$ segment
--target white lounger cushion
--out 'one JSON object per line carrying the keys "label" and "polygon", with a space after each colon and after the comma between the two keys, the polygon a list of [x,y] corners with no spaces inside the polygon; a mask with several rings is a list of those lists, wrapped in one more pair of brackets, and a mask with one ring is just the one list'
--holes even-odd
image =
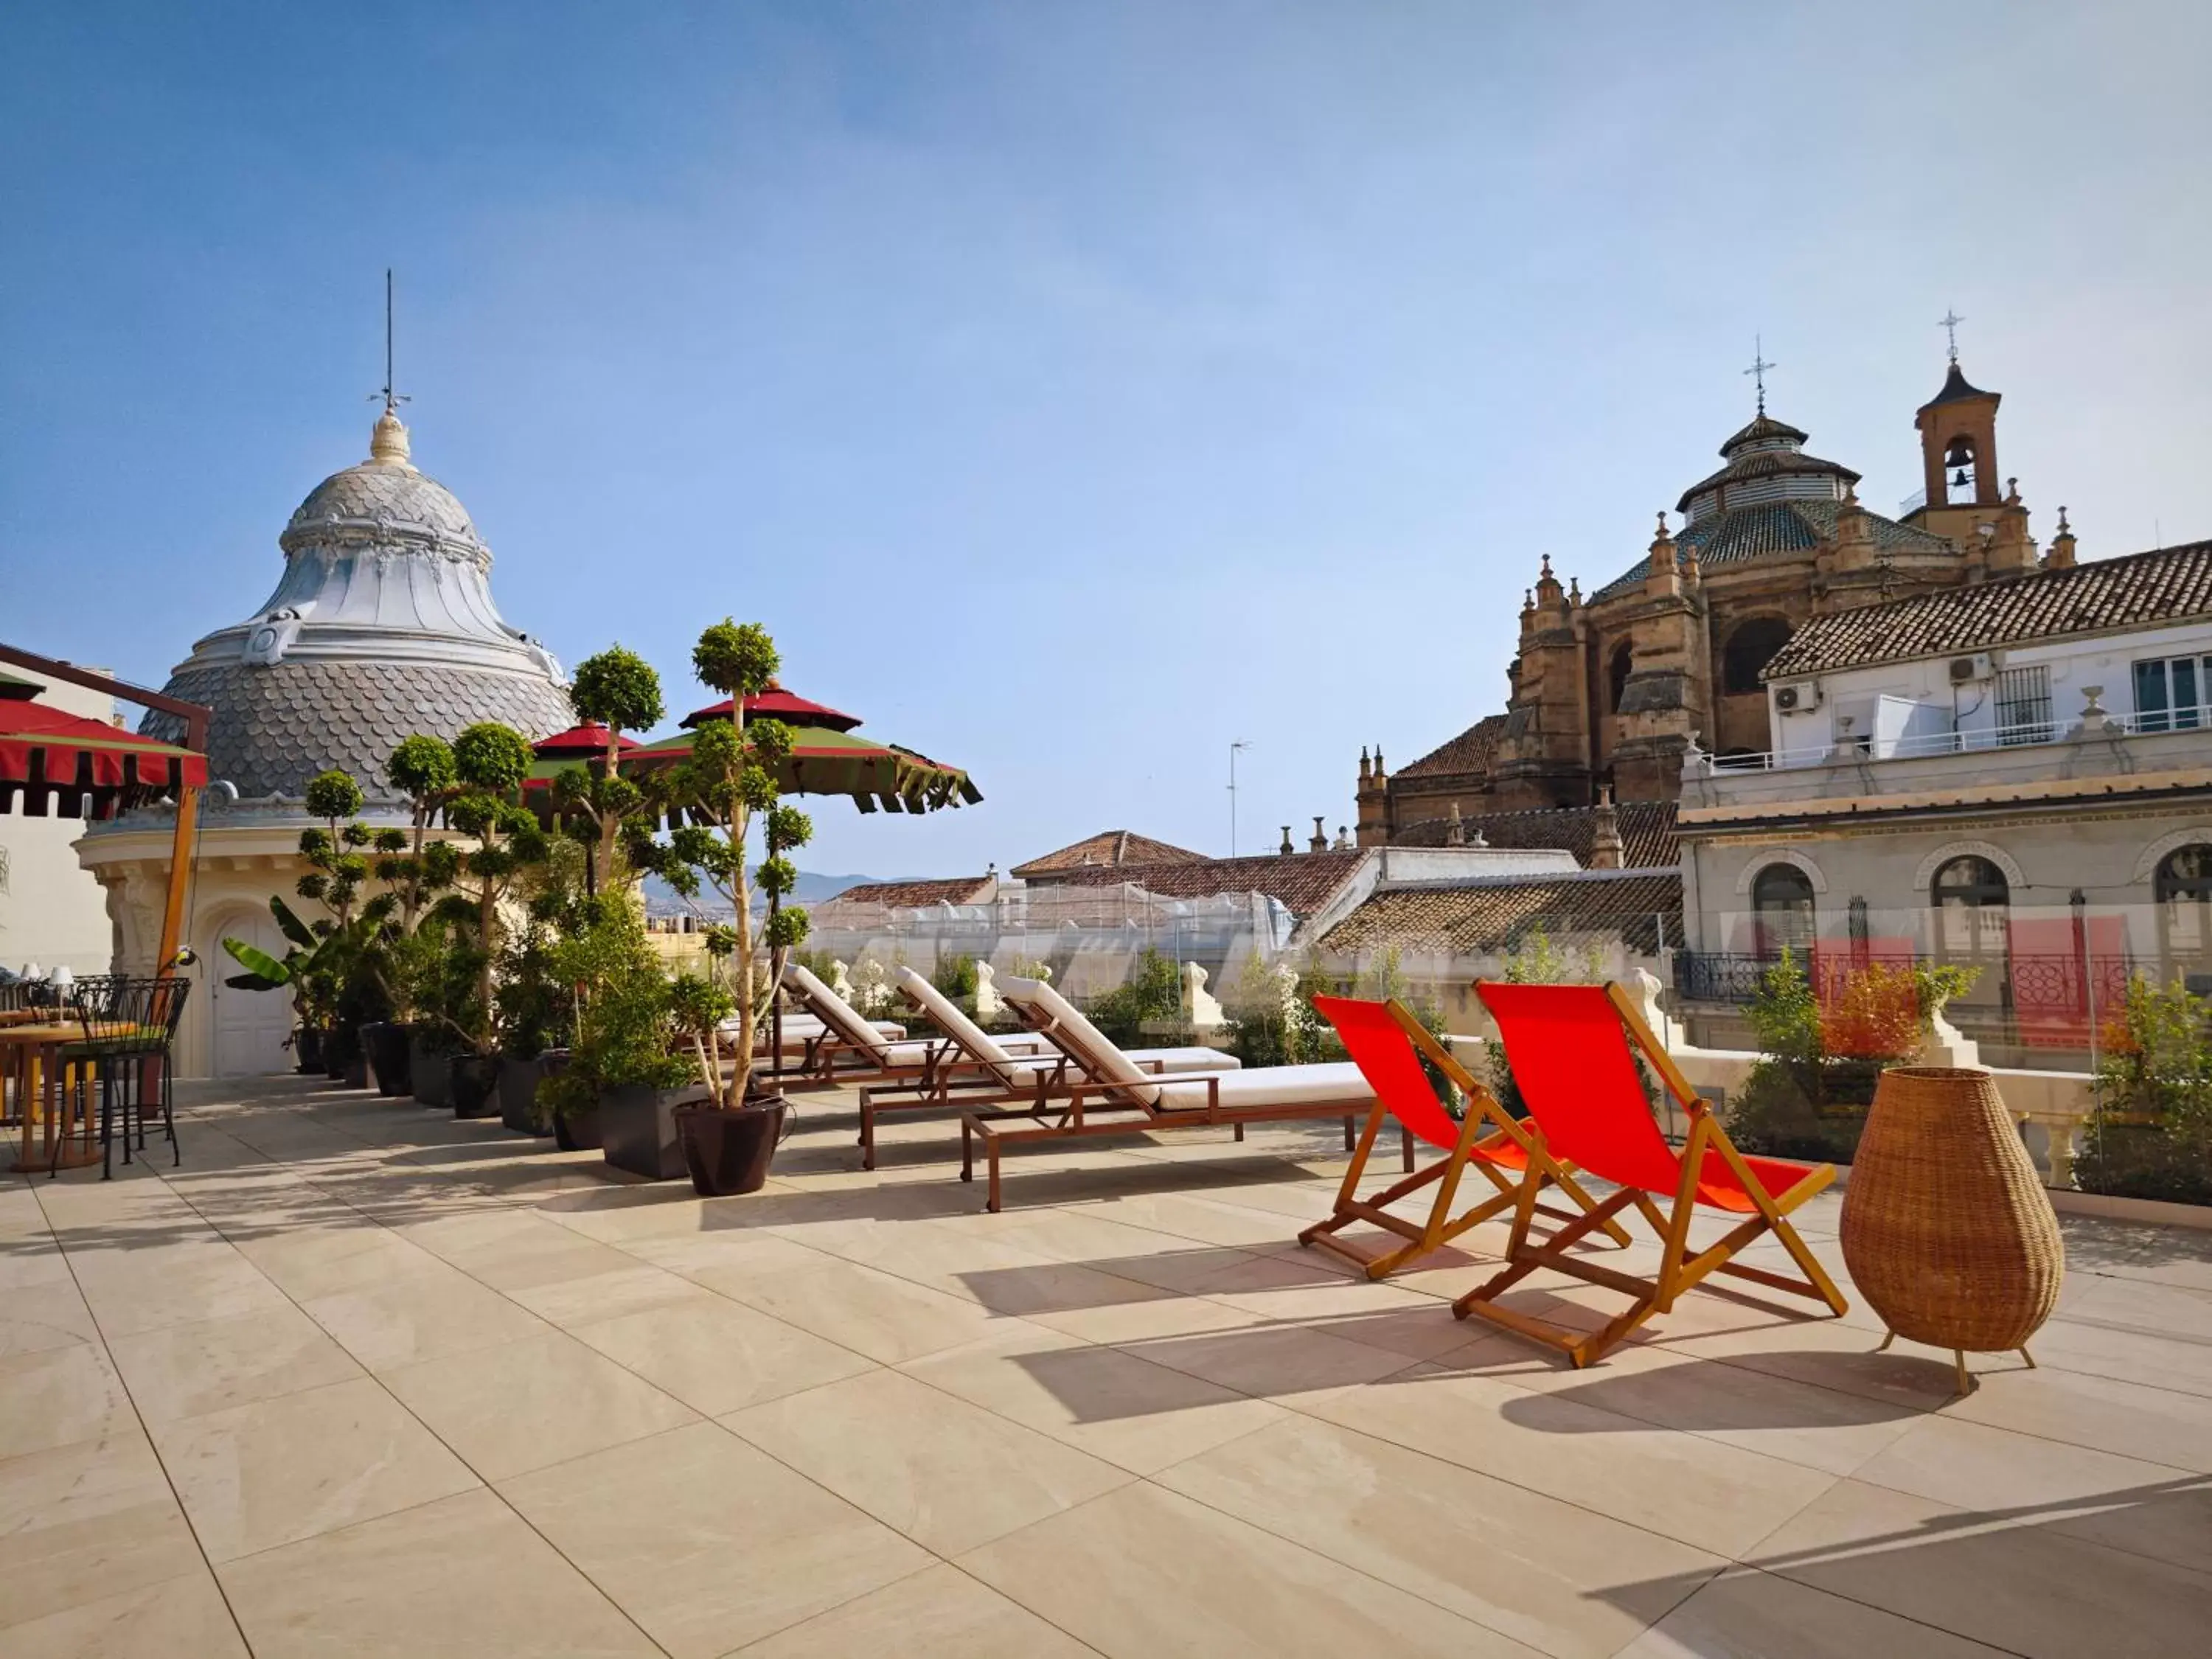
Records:
{"label": "white lounger cushion", "polygon": [[1013,1087],[1015,1061],[1038,1056],[1050,1056],[1053,1051],[1044,1039],[1026,1032],[997,1039],[987,1033],[931,981],[909,967],[902,965],[894,969],[894,983],[971,1058],[987,1066],[1003,1083]]}
{"label": "white lounger cushion", "polygon": [[[999,988],[1008,999],[1048,1022],[1046,1032],[1095,1081],[1123,1086],[1129,1096],[1153,1107],[1162,1105],[1163,1089],[1139,1064],[1143,1055],[1133,1055],[1119,1048],[1052,988],[1042,981],[1010,976],[998,981]],[[1242,1064],[1233,1056],[1221,1054],[1212,1070],[1237,1070]],[[1188,1054],[1188,1049],[1151,1052]],[[1163,1069],[1182,1072],[1184,1066],[1170,1066]],[[1198,1106],[1204,1107],[1203,1085]],[[1303,1070],[1307,1068],[1268,1068],[1272,1070]]]}
{"label": "white lounger cushion", "polygon": [[1176,1081],[1158,1085],[1156,1106],[1162,1110],[1205,1110],[1216,1098],[1223,1110],[1341,1102],[1348,1113],[1369,1109],[1375,1098],[1372,1086],[1355,1063],[1345,1062],[1255,1068],[1219,1074],[1217,1096],[1209,1093],[1209,1085],[1204,1080]]}
{"label": "white lounger cushion", "polygon": [[866,1050],[881,1064],[907,1063],[918,1065],[919,1061],[894,1062],[885,1056],[888,1045],[884,1038],[806,968],[794,961],[786,963],[784,981],[797,992],[811,1011],[844,1041]]}

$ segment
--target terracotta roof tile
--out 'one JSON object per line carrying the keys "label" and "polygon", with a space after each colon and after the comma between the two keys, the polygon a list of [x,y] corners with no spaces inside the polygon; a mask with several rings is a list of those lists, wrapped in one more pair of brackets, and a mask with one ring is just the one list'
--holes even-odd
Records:
{"label": "terracotta roof tile", "polygon": [[[1461,824],[1470,844],[1479,832],[1491,847],[1511,848],[1565,848],[1586,866],[1589,860],[1597,808],[1584,807],[1498,812],[1463,816]],[[1668,801],[1626,801],[1614,806],[1616,823],[1622,839],[1624,866],[1631,868],[1670,868],[1679,862],[1674,832],[1677,803]],[[1445,846],[1449,819],[1425,820],[1393,833],[1392,844],[1415,847]]]}
{"label": "terracotta roof tile", "polygon": [[1204,860],[1206,855],[1123,830],[1103,831],[1013,867],[1010,874],[1024,880],[1041,875],[1055,876],[1072,869],[1130,865],[1153,865]]}
{"label": "terracotta roof tile", "polygon": [[957,905],[983,902],[995,889],[995,878],[989,875],[960,878],[865,884],[846,889],[823,902],[873,904],[896,908],[918,908],[945,903]]}
{"label": "terracotta roof tile", "polygon": [[1280,901],[1295,916],[1303,917],[1317,912],[1373,853],[1370,848],[1221,860],[1202,858],[1162,864],[1115,866],[1093,866],[1054,873],[1054,883],[1065,885],[1108,885],[1127,881],[1166,898],[1195,898],[1225,893],[1259,892]]}
{"label": "terracotta roof tile", "polygon": [[1784,679],[1870,664],[1937,656],[2111,629],[2169,623],[2212,614],[2212,541],[2205,541],[1851,609],[1813,620],[1784,644],[1762,672],[1766,680]]}
{"label": "terracotta roof tile", "polygon": [[1539,928],[1555,939],[1607,935],[1624,939],[1638,952],[1650,954],[1659,950],[1662,925],[1669,946],[1681,940],[1682,892],[1679,872],[1595,872],[1548,878],[1485,879],[1388,889],[1373,895],[1327,934],[1321,945],[1331,952],[1386,945],[1474,955],[1511,948]]}
{"label": "terracotta roof tile", "polygon": [[1507,716],[1502,714],[1487,716],[1437,748],[1389,775],[1396,779],[1452,775],[1488,775],[1497,744],[1505,729]]}

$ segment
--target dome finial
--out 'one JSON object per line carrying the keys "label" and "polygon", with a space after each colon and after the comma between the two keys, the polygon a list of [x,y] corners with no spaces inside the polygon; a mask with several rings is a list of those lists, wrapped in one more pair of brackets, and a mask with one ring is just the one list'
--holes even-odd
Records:
{"label": "dome finial", "polygon": [[412,469],[408,429],[400,421],[394,408],[387,404],[378,418],[373,430],[369,459],[371,463]]}

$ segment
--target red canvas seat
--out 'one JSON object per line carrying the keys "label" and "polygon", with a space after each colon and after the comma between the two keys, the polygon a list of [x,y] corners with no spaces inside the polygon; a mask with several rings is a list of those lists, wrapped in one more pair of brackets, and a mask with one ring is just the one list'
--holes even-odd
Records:
{"label": "red canvas seat", "polygon": [[[1644,1024],[1620,986],[1482,983],[1475,988],[1497,1023],[1528,1115],[1530,1146],[1619,1187],[1619,1191],[1540,1246],[1528,1238],[1540,1181],[1524,1172],[1504,1270],[1454,1304],[1460,1317],[1475,1315],[1565,1351],[1577,1366],[1585,1364],[1714,1272],[1822,1301],[1838,1315],[1846,1301],[1786,1217],[1833,1180],[1834,1169],[1742,1155]],[[1500,1295],[1540,1267],[1631,1295],[1630,1310],[1595,1334],[1555,1326],[1497,1303]],[[1657,1277],[1644,1280],[1581,1261],[1565,1251],[1589,1231],[1633,1206],[1660,1232],[1664,1248]],[[1746,1244],[1771,1231],[1804,1274],[1800,1280],[1734,1261]],[[1690,1221],[1699,1205],[1748,1218],[1714,1244],[1692,1255],[1687,1247]],[[1690,1121],[1689,1133],[1679,1152],[1662,1135],[1646,1088],[1670,1092]],[[1672,1200],[1663,1214],[1652,1195]]]}
{"label": "red canvas seat", "polygon": [[[1571,1222],[1595,1206],[1572,1176],[1571,1167],[1535,1151],[1524,1130],[1401,1004],[1317,995],[1314,1005],[1333,1024],[1376,1097],[1329,1218],[1300,1232],[1300,1243],[1322,1245],[1360,1263],[1370,1278],[1380,1279],[1512,1206],[1521,1188],[1516,1176],[1557,1187],[1581,1206],[1577,1212],[1537,1205],[1538,1213]],[[1385,1118],[1396,1120],[1406,1139],[1409,1175],[1363,1200],[1358,1189]],[[1395,1249],[1376,1253],[1338,1236],[1355,1221],[1375,1226],[1406,1242]],[[1457,1216],[1451,1212],[1462,1176],[1468,1166],[1486,1176],[1494,1191]],[[1454,1120],[1431,1085],[1423,1058],[1437,1066],[1467,1098],[1466,1116]],[[1389,1206],[1431,1183],[1437,1188],[1425,1220],[1418,1224],[1389,1212]],[[1411,1148],[1417,1139],[1445,1155],[1414,1170]],[[1617,1223],[1605,1228],[1621,1244],[1628,1239]]]}

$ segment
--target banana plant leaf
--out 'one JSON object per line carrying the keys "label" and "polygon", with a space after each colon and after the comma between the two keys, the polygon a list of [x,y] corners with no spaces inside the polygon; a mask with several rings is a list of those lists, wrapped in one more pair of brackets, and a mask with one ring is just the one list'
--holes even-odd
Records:
{"label": "banana plant leaf", "polygon": [[239,979],[225,981],[236,988],[276,988],[289,983],[294,974],[289,962],[278,960],[246,941],[233,938],[226,938],[222,941],[222,948],[249,972],[242,984]]}
{"label": "banana plant leaf", "polygon": [[312,931],[303,923],[278,895],[271,895],[270,902],[272,915],[284,937],[290,942],[304,950],[313,949],[317,941]]}

